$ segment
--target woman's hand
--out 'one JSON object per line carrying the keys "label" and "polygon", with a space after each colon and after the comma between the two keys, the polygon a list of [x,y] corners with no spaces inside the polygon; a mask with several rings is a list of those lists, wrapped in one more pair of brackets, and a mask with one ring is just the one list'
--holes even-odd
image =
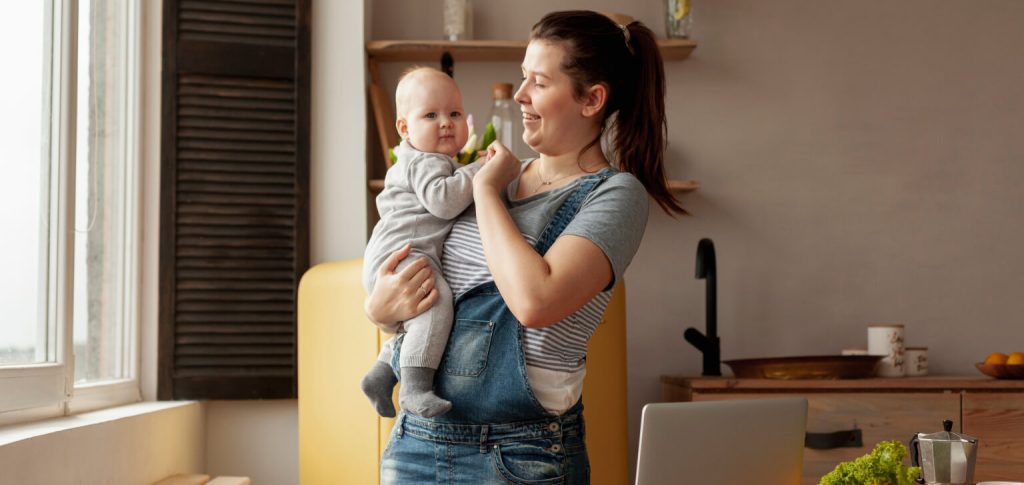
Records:
{"label": "woman's hand", "polygon": [[364,304],[364,310],[369,318],[380,325],[386,331],[395,331],[398,323],[409,319],[429,309],[437,300],[439,296],[434,284],[434,274],[426,258],[422,257],[413,261],[399,272],[394,272],[398,264],[408,256],[412,247],[407,243],[403,248],[391,254],[379,268],[373,291],[367,297]]}
{"label": "woman's hand", "polygon": [[521,173],[521,161],[497,140],[487,147],[486,161],[474,176],[474,191],[482,189],[493,189],[498,191],[502,190]]}

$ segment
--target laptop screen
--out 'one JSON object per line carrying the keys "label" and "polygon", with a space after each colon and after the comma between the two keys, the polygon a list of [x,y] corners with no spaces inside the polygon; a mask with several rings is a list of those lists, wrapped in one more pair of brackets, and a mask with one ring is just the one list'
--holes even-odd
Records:
{"label": "laptop screen", "polygon": [[775,398],[765,399],[647,404],[643,409],[636,479],[636,485],[692,484],[697,485],[795,485],[800,483],[806,427],[807,401],[803,398]]}

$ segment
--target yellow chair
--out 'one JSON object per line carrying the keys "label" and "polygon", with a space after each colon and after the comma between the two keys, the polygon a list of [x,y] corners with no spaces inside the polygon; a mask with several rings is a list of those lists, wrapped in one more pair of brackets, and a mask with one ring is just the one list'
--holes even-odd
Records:
{"label": "yellow chair", "polygon": [[[378,417],[359,387],[361,377],[377,357],[379,346],[387,337],[370,324],[363,311],[364,290],[361,285],[361,259],[323,263],[308,270],[300,282],[298,300],[298,368],[300,481],[305,485],[334,484],[370,484],[379,482],[379,460],[394,420]],[[628,471],[625,300],[624,286],[620,283],[616,288],[603,322],[590,342],[587,377],[584,384],[585,414],[592,479],[594,485],[629,483]]]}

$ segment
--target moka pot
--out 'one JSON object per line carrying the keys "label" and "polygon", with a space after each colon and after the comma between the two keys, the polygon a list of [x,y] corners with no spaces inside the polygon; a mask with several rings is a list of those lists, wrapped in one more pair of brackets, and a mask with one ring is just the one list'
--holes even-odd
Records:
{"label": "moka pot", "polygon": [[966,484],[973,483],[977,448],[978,442],[976,438],[952,432],[952,420],[943,420],[944,431],[930,434],[918,433],[911,438],[909,445],[912,466],[921,467],[921,477],[915,480],[920,484]]}

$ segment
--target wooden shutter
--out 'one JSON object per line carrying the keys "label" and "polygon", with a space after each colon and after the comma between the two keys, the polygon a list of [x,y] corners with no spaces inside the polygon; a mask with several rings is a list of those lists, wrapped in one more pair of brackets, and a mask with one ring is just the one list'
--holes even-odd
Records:
{"label": "wooden shutter", "polygon": [[160,313],[158,394],[161,399],[243,399],[296,397],[296,304],[298,279],[308,266],[308,229],[310,0],[164,0],[160,268]]}

